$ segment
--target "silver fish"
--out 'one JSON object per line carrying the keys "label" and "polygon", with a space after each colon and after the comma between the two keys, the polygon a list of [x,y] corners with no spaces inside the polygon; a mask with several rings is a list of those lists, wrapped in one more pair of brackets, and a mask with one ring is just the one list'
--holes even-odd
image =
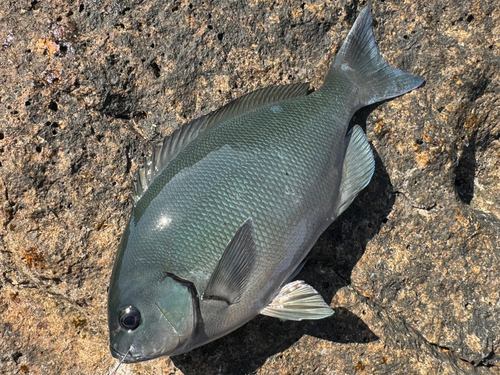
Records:
{"label": "silver fish", "polygon": [[390,67],[379,54],[371,28],[370,8],[366,7],[360,14],[334,61],[321,88],[308,95],[308,84],[268,87],[248,94],[212,113],[183,126],[155,148],[139,172],[134,188],[134,208],[121,242],[113,270],[109,292],[108,309],[111,354],[126,363],[142,361],[166,355],[178,355],[223,336],[260,314],[291,320],[320,319],[329,316],[334,312],[313,288],[302,281],[289,282],[319,236],[350,204],[359,192],[370,182],[374,169],[374,161],[369,144],[361,128],[356,125],[348,132],[348,124],[355,111],[364,106],[403,94],[419,86],[424,79]]}

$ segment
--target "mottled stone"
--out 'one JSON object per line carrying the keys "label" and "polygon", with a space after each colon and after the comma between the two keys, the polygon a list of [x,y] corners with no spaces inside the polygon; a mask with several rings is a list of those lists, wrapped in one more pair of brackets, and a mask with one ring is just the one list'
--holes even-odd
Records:
{"label": "mottled stone", "polygon": [[[78,1],[0,2],[0,306],[0,372],[7,374],[110,374],[116,365],[108,350],[106,298],[108,283],[117,245],[131,209],[129,194],[135,170],[152,146],[178,126],[255,89],[270,85],[309,81],[318,87],[357,14],[366,5],[366,1],[330,1],[170,2],[130,0]],[[332,318],[314,322],[285,322],[261,316],[226,337],[181,356],[120,367],[118,374],[167,374],[500,374],[500,100],[500,8],[491,0],[416,2],[415,1],[372,1],[375,35],[383,56],[396,67],[426,77],[425,85],[409,94],[359,111],[353,121],[365,126],[377,160],[374,178],[349,209],[321,236],[299,278],[313,285],[337,311]]]}

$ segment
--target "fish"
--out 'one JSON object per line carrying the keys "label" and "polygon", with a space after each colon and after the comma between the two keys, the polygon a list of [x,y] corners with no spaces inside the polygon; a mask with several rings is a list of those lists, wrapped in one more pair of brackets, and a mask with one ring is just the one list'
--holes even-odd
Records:
{"label": "fish", "polygon": [[156,146],[137,173],[137,180],[133,184],[133,209],[119,246],[111,277],[108,298],[108,320],[111,355],[122,362],[131,363],[184,353],[226,335],[260,314],[286,320],[322,319],[331,316],[334,311],[315,289],[301,280],[293,281],[305,258],[321,234],[351,203],[360,191],[367,186],[374,172],[374,159],[369,142],[359,124],[349,128],[350,121],[356,111],[362,107],[401,95],[420,86],[424,79],[392,67],[380,55],[373,35],[370,6],[366,6],[360,13],[330,68],[321,87],[312,93],[307,83],[268,87],[249,93],[211,113],[182,126]]}

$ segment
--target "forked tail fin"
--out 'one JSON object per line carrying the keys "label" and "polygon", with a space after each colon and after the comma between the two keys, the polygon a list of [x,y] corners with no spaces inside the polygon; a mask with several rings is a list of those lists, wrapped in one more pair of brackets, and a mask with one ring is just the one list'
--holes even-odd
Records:
{"label": "forked tail fin", "polygon": [[387,99],[401,95],[417,87],[423,83],[424,79],[392,67],[383,59],[378,50],[371,27],[372,21],[370,13],[371,7],[367,6],[362,10],[339,51],[331,68],[325,80],[325,84],[341,70],[357,86],[361,106],[369,105]]}

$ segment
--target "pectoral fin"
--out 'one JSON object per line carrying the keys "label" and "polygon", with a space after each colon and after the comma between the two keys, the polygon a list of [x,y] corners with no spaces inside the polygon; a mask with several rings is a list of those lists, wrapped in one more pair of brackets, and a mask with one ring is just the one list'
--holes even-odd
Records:
{"label": "pectoral fin", "polygon": [[253,235],[253,225],[251,219],[247,219],[237,231],[227,246],[210,279],[202,298],[207,299],[223,300],[230,304],[238,303],[244,291],[253,271],[256,258],[256,248]]}
{"label": "pectoral fin", "polygon": [[300,263],[294,271],[289,277],[283,284],[284,285],[289,283],[298,275],[305,265],[307,261],[308,260],[304,260],[304,261]]}
{"label": "pectoral fin", "polygon": [[261,312],[261,314],[287,320],[293,320],[297,321],[304,320],[313,320],[325,318],[333,314],[334,312],[318,293],[315,289],[301,281],[295,281],[285,285],[274,300],[265,308]]}

